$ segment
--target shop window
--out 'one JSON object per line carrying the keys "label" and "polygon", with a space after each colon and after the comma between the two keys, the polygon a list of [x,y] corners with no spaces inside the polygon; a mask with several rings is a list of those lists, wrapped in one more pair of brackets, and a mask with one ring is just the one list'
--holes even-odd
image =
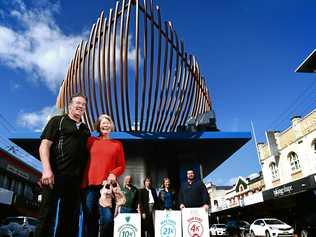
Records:
{"label": "shop window", "polygon": [[10,190],[11,183],[11,179],[9,177],[5,175],[4,177],[3,188]]}
{"label": "shop window", "polygon": [[275,162],[272,162],[269,166],[272,176],[272,180],[274,180],[279,179],[279,175],[278,168]]}
{"label": "shop window", "polygon": [[22,182],[18,182],[17,185],[17,194],[22,195],[24,194],[24,184]]}
{"label": "shop window", "polygon": [[16,180],[14,179],[12,179],[11,186],[10,185],[10,190],[16,193],[17,193],[17,188],[18,184]]}
{"label": "shop window", "polygon": [[288,156],[289,161],[291,166],[291,170],[293,174],[294,173],[297,172],[301,170],[299,159],[296,153],[294,152],[290,152]]}
{"label": "shop window", "polygon": [[244,191],[244,187],[245,186],[241,185],[239,187],[239,192],[243,192]]}
{"label": "shop window", "polygon": [[0,173],[0,188],[4,186],[4,182],[5,176],[4,174]]}
{"label": "shop window", "polygon": [[312,150],[316,155],[316,139],[314,139],[312,143]]}
{"label": "shop window", "polygon": [[33,194],[31,186],[29,184],[25,184],[24,193],[24,195],[27,199],[32,200],[33,198]]}

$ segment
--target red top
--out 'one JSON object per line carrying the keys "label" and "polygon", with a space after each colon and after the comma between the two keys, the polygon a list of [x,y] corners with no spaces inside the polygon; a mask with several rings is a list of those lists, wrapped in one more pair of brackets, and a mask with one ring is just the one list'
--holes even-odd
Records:
{"label": "red top", "polygon": [[102,139],[98,137],[89,137],[87,141],[87,146],[90,155],[90,159],[88,160],[83,179],[82,188],[84,188],[90,185],[100,185],[108,176],[111,173],[118,177],[124,172],[125,168],[125,160],[123,147],[121,142],[117,140],[106,139]]}

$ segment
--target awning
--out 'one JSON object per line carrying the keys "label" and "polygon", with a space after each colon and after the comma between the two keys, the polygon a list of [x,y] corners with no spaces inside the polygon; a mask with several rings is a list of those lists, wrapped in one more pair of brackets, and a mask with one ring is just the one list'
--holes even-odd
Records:
{"label": "awning", "polygon": [[[184,159],[195,159],[202,164],[204,177],[226,160],[252,138],[250,132],[225,132],[217,131],[215,132],[179,132],[165,133],[133,132],[114,132],[111,134],[112,138],[121,140],[123,142],[126,156],[130,153],[141,153],[146,154],[155,151],[163,160],[165,156],[169,158],[173,154],[178,157],[180,156]],[[27,134],[17,133],[12,135],[10,139],[15,143],[36,157],[39,157],[38,150],[40,139],[40,133],[29,133]]]}

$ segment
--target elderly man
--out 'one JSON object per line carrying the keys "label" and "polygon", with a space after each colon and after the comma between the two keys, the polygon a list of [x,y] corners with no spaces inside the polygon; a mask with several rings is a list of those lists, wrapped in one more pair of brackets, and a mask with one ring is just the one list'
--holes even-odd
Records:
{"label": "elderly man", "polygon": [[138,209],[138,190],[132,183],[132,176],[128,175],[124,178],[124,185],[121,190],[124,194],[126,198],[126,202],[121,208],[120,212],[123,213],[136,213]]}
{"label": "elderly man", "polygon": [[[77,236],[78,230],[78,222],[80,202],[80,187],[83,171],[88,157],[86,147],[87,138],[91,135],[88,128],[81,120],[86,108],[86,97],[80,94],[76,94],[69,100],[68,114],[52,117],[41,134],[41,141],[39,149],[40,157],[43,167],[41,182],[42,186],[42,200],[39,218],[40,222],[37,227],[35,233],[35,237],[52,236],[53,224],[55,224],[55,236],[63,236],[72,237]],[[55,223],[55,219],[58,214],[58,223]],[[56,207],[59,199],[59,208]],[[57,214],[55,210],[60,210]]]}

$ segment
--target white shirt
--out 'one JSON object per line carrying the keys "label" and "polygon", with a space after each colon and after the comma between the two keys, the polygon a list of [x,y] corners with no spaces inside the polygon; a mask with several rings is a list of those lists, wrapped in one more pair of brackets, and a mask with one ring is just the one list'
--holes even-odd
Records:
{"label": "white shirt", "polygon": [[146,188],[146,189],[149,193],[149,199],[148,203],[151,204],[153,204],[155,202],[151,191],[150,189]]}

